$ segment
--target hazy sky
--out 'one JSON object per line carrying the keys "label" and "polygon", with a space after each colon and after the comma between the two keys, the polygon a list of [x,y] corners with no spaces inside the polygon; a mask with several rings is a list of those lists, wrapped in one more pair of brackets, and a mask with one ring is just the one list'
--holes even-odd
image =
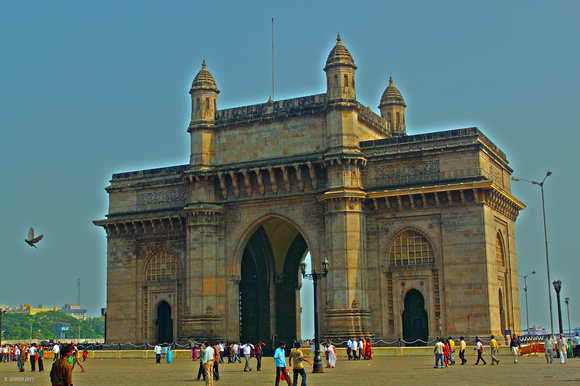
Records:
{"label": "hazy sky", "polygon": [[[580,315],[580,261],[571,242],[576,237],[579,200],[573,196],[580,183],[578,169],[580,63],[579,1],[350,1],[265,2],[125,1],[0,1],[0,81],[1,239],[0,304],[62,304],[77,301],[77,277],[82,278],[82,305],[95,317],[106,304],[106,232],[91,223],[108,212],[108,196],[104,190],[113,173],[184,164],[189,160],[189,148],[190,86],[204,58],[219,87],[218,109],[266,102],[271,93],[271,17],[275,18],[276,100],[325,92],[324,64],[339,31],[357,66],[356,83],[358,100],[378,113],[378,103],[391,75],[406,101],[407,133],[414,134],[476,126],[506,153],[516,176],[541,180],[548,169],[554,171],[545,186],[551,277],[562,280],[562,297],[570,296],[571,326],[576,326]],[[515,223],[519,274],[538,273],[528,277],[530,325],[549,326],[548,297],[540,189],[524,182],[512,184],[513,194],[528,206]],[[36,250],[23,243],[30,225],[45,236]],[[522,327],[526,327],[523,279],[521,289]],[[554,324],[558,324],[554,295]]]}

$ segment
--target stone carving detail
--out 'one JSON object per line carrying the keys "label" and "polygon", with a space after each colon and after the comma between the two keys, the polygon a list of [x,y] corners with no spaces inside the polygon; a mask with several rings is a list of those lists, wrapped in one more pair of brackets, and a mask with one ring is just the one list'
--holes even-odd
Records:
{"label": "stone carving detail", "polygon": [[163,203],[176,202],[184,202],[187,196],[187,191],[184,189],[180,190],[174,190],[162,192],[154,192],[139,194],[137,196],[137,205],[143,205]]}
{"label": "stone carving detail", "polygon": [[421,162],[398,164],[392,165],[378,166],[375,179],[378,180],[395,180],[412,178],[420,176],[427,176],[440,173],[440,167],[439,160],[435,160],[433,161]]}

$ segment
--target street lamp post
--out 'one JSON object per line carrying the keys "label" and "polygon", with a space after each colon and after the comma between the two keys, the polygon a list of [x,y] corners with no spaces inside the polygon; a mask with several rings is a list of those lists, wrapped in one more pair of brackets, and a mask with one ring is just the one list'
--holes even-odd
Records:
{"label": "street lamp post", "polygon": [[319,324],[318,301],[317,289],[318,285],[318,280],[326,277],[328,273],[329,263],[327,259],[325,258],[322,264],[323,269],[323,273],[317,273],[314,268],[311,274],[306,274],[306,262],[303,261],[300,265],[301,272],[303,278],[307,278],[313,280],[314,309],[315,333],[315,354],[313,364],[313,373],[324,373],[323,369],[322,364],[320,353],[320,333]]}
{"label": "street lamp post", "polygon": [[536,273],[536,271],[534,271],[526,275],[519,275],[519,276],[524,278],[524,286],[526,305],[526,313],[527,331],[528,336],[529,334],[529,327],[528,308],[528,303],[527,288],[528,290],[527,283],[527,277],[531,275]]}
{"label": "street lamp post", "polygon": [[562,323],[561,306],[560,298],[561,284],[562,284],[561,280],[557,280],[553,282],[554,288],[556,292],[557,298],[558,317],[559,327],[559,333],[563,335],[563,327]]}
{"label": "street lamp post", "polygon": [[572,336],[571,331],[570,321],[569,312],[569,302],[570,298],[568,297],[567,296],[564,300],[567,307],[567,315],[569,331],[569,338],[570,340]]}
{"label": "street lamp post", "polygon": [[552,170],[548,170],[543,180],[540,182],[522,179],[515,177],[510,178],[515,181],[522,181],[529,182],[536,185],[540,186],[541,191],[543,220],[545,241],[545,252],[546,258],[547,274],[549,305],[551,332],[552,336],[554,333],[552,304],[550,281],[551,283],[550,274],[549,263],[548,244],[546,222],[545,208],[544,191],[543,187],[545,182],[546,178],[552,174]]}

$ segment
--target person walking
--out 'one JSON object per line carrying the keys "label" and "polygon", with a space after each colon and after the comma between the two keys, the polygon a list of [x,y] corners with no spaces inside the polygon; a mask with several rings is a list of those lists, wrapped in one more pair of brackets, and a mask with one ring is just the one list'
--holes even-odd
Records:
{"label": "person walking", "polygon": [[60,346],[56,343],[55,343],[52,349],[53,355],[53,362],[54,362],[59,359]]}
{"label": "person walking", "polygon": [[312,366],[312,362],[305,358],[301,350],[300,351],[301,344],[298,342],[296,342],[290,356],[289,364],[293,369],[293,385],[297,386],[298,379],[298,375],[300,375],[302,380],[301,386],[306,386],[306,379],[307,379],[303,364],[301,363],[304,361],[308,363]]}
{"label": "person walking", "polygon": [[572,356],[575,358],[579,358],[580,356],[580,337],[578,333],[577,332],[574,338],[573,339],[574,344],[575,342],[575,346],[573,352],[574,355]]}
{"label": "person walking", "polygon": [[521,343],[516,334],[513,334],[513,335],[510,341],[510,349],[512,350],[514,357],[514,363],[518,364],[518,349],[521,348]]}
{"label": "person walking", "polygon": [[351,360],[352,343],[352,342],[353,341],[349,338],[347,342],[347,352],[348,360]]}
{"label": "person walking", "polygon": [[206,379],[206,377],[204,369],[204,364],[205,348],[203,344],[199,344],[199,368],[197,376],[195,379],[198,382],[203,375],[204,382]]}
{"label": "person walking", "polygon": [[261,371],[261,366],[263,351],[263,347],[265,347],[265,344],[261,341],[260,341],[256,344],[254,351],[257,362],[257,363],[256,367],[257,371]]}
{"label": "person walking", "polygon": [[246,343],[240,347],[243,353],[245,360],[245,365],[244,370],[245,372],[250,371],[252,370],[250,364],[250,360],[251,352],[254,348],[254,346],[250,343]]}
{"label": "person walking", "polygon": [[[335,347],[329,342],[327,345],[326,351],[327,363],[327,367],[330,368],[334,368],[336,365],[337,358],[336,351]],[[369,359],[372,359],[372,355],[371,358]]]}
{"label": "person walking", "polygon": [[552,336],[548,335],[545,340],[544,343],[544,347],[545,355],[547,363],[551,364],[553,363],[555,342]]}
{"label": "person walking", "polygon": [[441,339],[437,337],[437,342],[435,345],[434,351],[435,357],[435,364],[434,368],[437,368],[439,361],[440,363],[440,368],[444,368],[444,359],[443,355],[444,355],[445,346]]}
{"label": "person walking", "polygon": [[476,346],[475,350],[477,350],[477,354],[478,356],[475,365],[478,365],[480,360],[483,362],[483,365],[486,365],[486,363],[482,356],[484,351],[484,349],[483,345],[481,341],[477,336],[476,339]]}
{"label": "person walking", "polygon": [[567,363],[567,342],[563,334],[560,334],[560,335],[557,341],[557,346],[559,354],[560,359],[560,363],[563,364]]}
{"label": "person walking", "polygon": [[449,357],[451,364],[455,364],[455,359],[454,361],[453,355],[455,352],[456,346],[454,340],[453,342],[451,335],[448,339],[450,353]]}
{"label": "person walking", "polygon": [[286,348],[285,342],[281,341],[279,347],[275,351],[274,357],[276,366],[276,381],[275,386],[279,386],[280,382],[281,374],[284,374],[284,378],[286,379],[288,386],[292,386],[288,372],[286,368],[285,353],[285,346]]}
{"label": "person walking", "polygon": [[498,353],[498,351],[499,349],[497,340],[495,339],[494,335],[491,335],[490,345],[491,351],[491,365],[494,365],[494,362],[498,364],[498,366],[500,361],[494,356]]}
{"label": "person walking", "polygon": [[466,343],[464,339],[464,337],[460,337],[460,349],[459,356],[462,362],[461,365],[463,365],[468,361],[465,359],[465,355]]}

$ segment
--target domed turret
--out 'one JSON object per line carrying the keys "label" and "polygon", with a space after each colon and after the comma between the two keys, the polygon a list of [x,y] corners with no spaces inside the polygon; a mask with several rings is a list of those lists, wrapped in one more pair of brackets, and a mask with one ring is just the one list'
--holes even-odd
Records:
{"label": "domed turret", "polygon": [[324,70],[327,78],[327,96],[328,100],[347,99],[356,99],[355,80],[355,71],[357,68],[351,55],[347,48],[343,45],[340,35],[338,35],[336,44],[328,56]]}
{"label": "domed turret", "polygon": [[191,94],[192,102],[192,114],[191,121],[193,123],[199,121],[214,121],[217,110],[217,96],[219,92],[217,85],[212,75],[207,68],[205,58],[202,64],[202,68],[193,81],[192,86],[189,92]]}
{"label": "domed turret", "polygon": [[392,76],[390,77],[388,86],[382,95],[379,107],[381,115],[387,122],[387,127],[391,132],[393,136],[397,136],[406,135],[405,116],[405,111],[406,105],[400,92],[393,84]]}

